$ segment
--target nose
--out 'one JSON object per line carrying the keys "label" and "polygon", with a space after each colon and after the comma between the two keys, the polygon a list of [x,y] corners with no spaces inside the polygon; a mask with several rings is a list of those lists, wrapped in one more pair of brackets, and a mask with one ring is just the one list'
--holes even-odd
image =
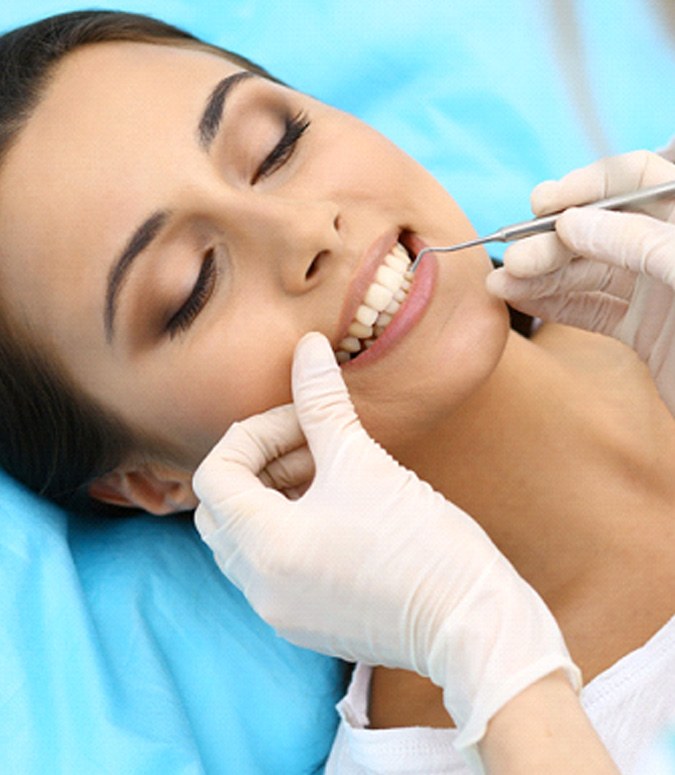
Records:
{"label": "nose", "polygon": [[319,200],[311,201],[247,192],[236,211],[232,242],[233,259],[251,262],[274,273],[287,293],[303,293],[315,285],[332,258],[339,254],[342,244],[340,214],[337,204],[329,200]]}

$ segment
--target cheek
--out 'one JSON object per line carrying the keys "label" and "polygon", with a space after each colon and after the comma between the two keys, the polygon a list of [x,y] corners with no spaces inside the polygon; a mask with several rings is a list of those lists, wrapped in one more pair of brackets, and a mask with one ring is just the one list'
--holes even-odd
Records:
{"label": "cheek", "polygon": [[383,135],[353,116],[329,109],[326,122],[322,124],[312,148],[311,177],[313,187],[317,190],[348,192],[350,203],[366,201],[376,203],[380,213],[389,203],[398,206],[408,197],[405,182],[427,174],[406,154]]}
{"label": "cheek", "polygon": [[[272,331],[267,321],[265,325],[250,323],[245,330],[238,329],[238,335],[234,341],[223,336],[213,338],[194,353],[181,371],[191,375],[187,383],[178,387],[177,393],[168,400],[169,415],[167,419],[172,437],[186,440],[190,456],[199,461],[220,438],[231,423],[291,401],[290,376],[293,349],[298,337],[282,330]],[[171,412],[170,405],[180,408],[175,412]]]}

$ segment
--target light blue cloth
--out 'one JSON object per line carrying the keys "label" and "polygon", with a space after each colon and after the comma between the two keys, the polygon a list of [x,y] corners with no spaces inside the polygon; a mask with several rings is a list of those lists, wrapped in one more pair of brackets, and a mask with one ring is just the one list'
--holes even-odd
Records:
{"label": "light blue cloth", "polygon": [[343,669],[337,661],[292,646],[277,637],[251,610],[241,595],[217,570],[206,547],[198,540],[189,520],[174,518],[84,520],[66,516],[3,478],[0,482],[0,730],[0,772],[27,775],[90,773],[209,773],[310,773],[320,768],[330,746],[336,722],[333,706],[341,694]]}
{"label": "light blue cloth", "polygon": [[[188,520],[142,517],[120,521],[74,519],[28,495],[0,476],[0,771],[31,775],[85,773],[289,775],[319,771],[330,746],[337,719],[332,707],[342,692],[343,668],[338,662],[288,645],[256,618],[238,592],[221,576]],[[528,192],[540,179],[560,175],[600,155],[663,145],[675,131],[675,58],[655,3],[623,0],[576,3],[559,0],[452,0],[292,0],[118,1],[115,7],[153,14],[258,61],[284,80],[373,123],[433,171],[463,206],[480,232],[529,216]],[[2,0],[0,31],[54,12],[89,7],[89,2]],[[573,19],[577,22],[563,36],[559,13]],[[583,79],[573,72],[581,61]]]}

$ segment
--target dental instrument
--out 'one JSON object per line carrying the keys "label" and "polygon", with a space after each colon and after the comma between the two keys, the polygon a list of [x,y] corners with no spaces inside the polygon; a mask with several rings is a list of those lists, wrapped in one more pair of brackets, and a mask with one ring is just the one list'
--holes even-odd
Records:
{"label": "dental instrument", "polygon": [[[411,266],[409,271],[414,272],[425,254],[431,252],[452,252],[492,242],[510,242],[545,232],[554,231],[557,220],[563,210],[549,215],[505,226],[486,236],[449,246],[425,247],[418,253]],[[598,207],[603,209],[616,210],[625,209],[675,195],[675,180],[669,182],[600,200],[582,205],[582,207]]]}

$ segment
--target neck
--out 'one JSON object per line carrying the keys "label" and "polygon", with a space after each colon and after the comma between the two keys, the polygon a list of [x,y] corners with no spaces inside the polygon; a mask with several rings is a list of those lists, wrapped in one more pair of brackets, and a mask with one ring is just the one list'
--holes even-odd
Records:
{"label": "neck", "polygon": [[[673,421],[659,400],[644,367],[631,352],[616,343],[595,336],[558,328],[543,334],[533,343],[513,334],[497,370],[480,391],[429,438],[421,439],[397,452],[400,459],[478,521],[524,577],[533,584],[560,617],[567,600],[578,604],[580,591],[596,589],[604,577],[611,586],[626,559],[625,546],[632,542],[663,541],[661,528],[675,500],[675,438]],[[644,553],[634,555],[644,577]]]}
{"label": "neck", "polygon": [[[675,423],[656,393],[646,369],[629,350],[610,340],[559,327],[544,327],[532,343],[512,336],[493,380],[436,433],[392,452],[478,521],[524,577],[541,593],[558,621],[573,658],[587,681],[644,643],[673,615],[672,601],[675,597],[675,524],[671,516],[675,495]],[[378,727],[378,708],[415,708],[420,717],[394,715],[393,725],[423,724],[448,726],[440,690],[412,673],[376,670],[371,689],[371,721]],[[389,716],[379,726],[393,726]],[[401,695],[414,698],[402,704]]]}

